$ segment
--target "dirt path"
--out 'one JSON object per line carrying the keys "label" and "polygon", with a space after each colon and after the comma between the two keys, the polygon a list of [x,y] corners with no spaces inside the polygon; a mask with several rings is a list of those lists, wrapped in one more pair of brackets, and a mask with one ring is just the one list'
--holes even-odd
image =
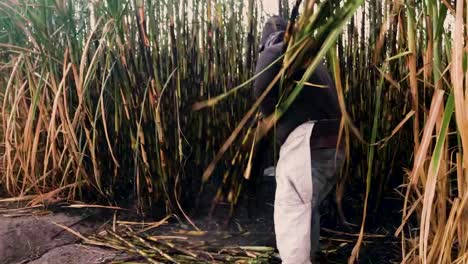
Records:
{"label": "dirt path", "polygon": [[53,223],[57,223],[69,227],[85,235],[95,231],[100,225],[100,223],[89,221],[84,221],[85,217],[61,213],[38,216],[30,215],[11,217],[0,216],[0,264],[21,263],[47,264],[78,263],[108,263],[113,260],[117,260],[123,256],[118,252],[79,244],[79,238],[71,234]]}
{"label": "dirt path", "polygon": [[[81,244],[81,239],[55,224],[68,227],[84,236],[90,235],[101,229],[112,218],[112,211],[106,210],[102,211],[83,209],[65,209],[59,206],[53,213],[44,211],[44,208],[23,209],[18,205],[0,204],[0,264],[27,263],[41,264],[86,263],[108,263],[136,258],[127,254],[110,249]],[[231,246],[242,245],[247,246],[262,245],[274,246],[274,235],[271,217],[250,219],[246,217],[247,211],[243,209],[239,210],[242,214],[227,227],[224,224],[229,211],[229,206],[220,206],[217,215],[213,217],[218,220],[197,219],[197,225],[204,230],[209,230],[214,233],[213,237],[203,238],[208,240],[216,238],[222,232],[230,232],[237,233],[242,229],[248,230],[241,236],[234,236],[224,241],[226,245]],[[155,232],[161,235],[172,234],[182,229],[192,229],[188,226],[173,223],[159,228]],[[263,204],[262,209],[266,212],[257,213],[261,216],[272,216],[272,206]],[[124,216],[119,215],[119,220]]]}

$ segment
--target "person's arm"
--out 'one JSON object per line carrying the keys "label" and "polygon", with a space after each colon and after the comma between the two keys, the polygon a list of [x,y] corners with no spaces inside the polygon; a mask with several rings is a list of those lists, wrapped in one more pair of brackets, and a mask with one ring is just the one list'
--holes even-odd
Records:
{"label": "person's arm", "polygon": [[[264,91],[270,84],[279,72],[281,68],[281,62],[276,63],[270,67],[271,64],[281,56],[282,52],[282,43],[280,43],[267,48],[262,52],[261,52],[257,62],[256,69],[256,74],[265,70],[265,71],[256,78],[254,82],[254,98],[258,99]],[[267,116],[274,112],[278,99],[279,87],[278,83],[277,83],[262,102],[260,108],[261,112],[263,116]]]}

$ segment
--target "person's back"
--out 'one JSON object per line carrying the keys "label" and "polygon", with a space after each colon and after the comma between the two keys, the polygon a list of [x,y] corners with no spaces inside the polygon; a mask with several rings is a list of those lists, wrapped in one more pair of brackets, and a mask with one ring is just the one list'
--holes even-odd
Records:
{"label": "person's back", "polygon": [[[284,143],[288,135],[298,126],[308,121],[329,120],[325,125],[327,128],[318,128],[317,136],[329,136],[334,129],[337,135],[341,113],[339,108],[337,95],[334,83],[329,74],[325,65],[322,62],[316,69],[293,103],[287,110],[276,126],[276,130],[277,140],[280,145]],[[262,44],[263,48],[258,59],[256,67],[257,74],[269,67],[266,71],[258,76],[255,81],[254,88],[254,95],[257,99],[269,85],[279,72],[281,67],[281,60],[270,67],[269,66],[283,54],[283,45],[282,38],[280,34],[284,34],[285,24],[279,17],[273,17],[266,23],[278,23],[275,28],[272,26],[270,30],[264,30],[266,36],[262,36]],[[280,96],[280,87],[276,83],[272,90],[261,104],[261,111],[264,116],[267,116],[274,112]],[[299,81],[304,73],[304,71],[298,71],[293,78],[295,81]]]}

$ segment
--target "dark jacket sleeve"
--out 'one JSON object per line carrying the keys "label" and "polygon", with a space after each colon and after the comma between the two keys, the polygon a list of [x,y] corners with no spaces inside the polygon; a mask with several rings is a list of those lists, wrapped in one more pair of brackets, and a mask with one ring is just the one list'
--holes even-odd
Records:
{"label": "dark jacket sleeve", "polygon": [[[281,60],[273,65],[270,65],[281,56],[282,52],[282,43],[278,43],[265,49],[259,56],[256,67],[256,74],[266,69],[266,71],[261,74],[255,79],[254,84],[254,98],[258,99],[264,91],[270,84],[280,71],[281,67]],[[272,90],[268,93],[266,97],[262,102],[260,107],[261,113],[265,116],[267,116],[274,112],[278,99],[279,89],[279,85],[280,84],[276,83]]]}

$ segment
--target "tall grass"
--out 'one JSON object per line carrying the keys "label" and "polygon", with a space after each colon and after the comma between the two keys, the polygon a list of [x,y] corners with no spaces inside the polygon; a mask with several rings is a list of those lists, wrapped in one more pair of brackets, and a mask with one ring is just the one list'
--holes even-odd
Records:
{"label": "tall grass", "polygon": [[[468,261],[466,226],[468,222],[467,208],[466,175],[466,119],[465,113],[468,105],[465,98],[466,86],[465,78],[466,68],[463,63],[466,20],[463,15],[466,7],[465,1],[457,1],[456,7],[449,1],[397,1],[373,2],[365,3],[348,26],[339,46],[343,47],[340,65],[348,111],[361,136],[368,144],[351,139],[350,151],[355,153],[351,158],[347,168],[350,175],[366,175],[367,189],[363,214],[377,212],[383,193],[388,193],[397,182],[404,182],[397,190],[403,198],[402,222],[396,233],[402,238],[402,263],[463,263]],[[358,257],[360,242],[359,238],[350,262]],[[402,168],[411,168],[403,179],[398,179]],[[367,162],[362,161],[362,153],[367,157]]]}
{"label": "tall grass", "polygon": [[[39,195],[36,201],[62,199],[80,199],[91,190],[101,198],[116,199],[134,192],[140,208],[154,206],[178,211],[178,201],[197,193],[200,183],[200,171],[210,159],[212,153],[233,127],[250,100],[250,91],[243,90],[220,107],[195,113],[190,108],[191,103],[225,92],[243,82],[251,75],[255,64],[257,25],[260,15],[257,4],[250,0],[247,6],[241,1],[72,1],[39,0],[35,1],[4,1],[0,3],[1,46],[2,126],[1,130],[3,166],[1,184],[10,196]],[[245,21],[245,13],[250,18]]]}

